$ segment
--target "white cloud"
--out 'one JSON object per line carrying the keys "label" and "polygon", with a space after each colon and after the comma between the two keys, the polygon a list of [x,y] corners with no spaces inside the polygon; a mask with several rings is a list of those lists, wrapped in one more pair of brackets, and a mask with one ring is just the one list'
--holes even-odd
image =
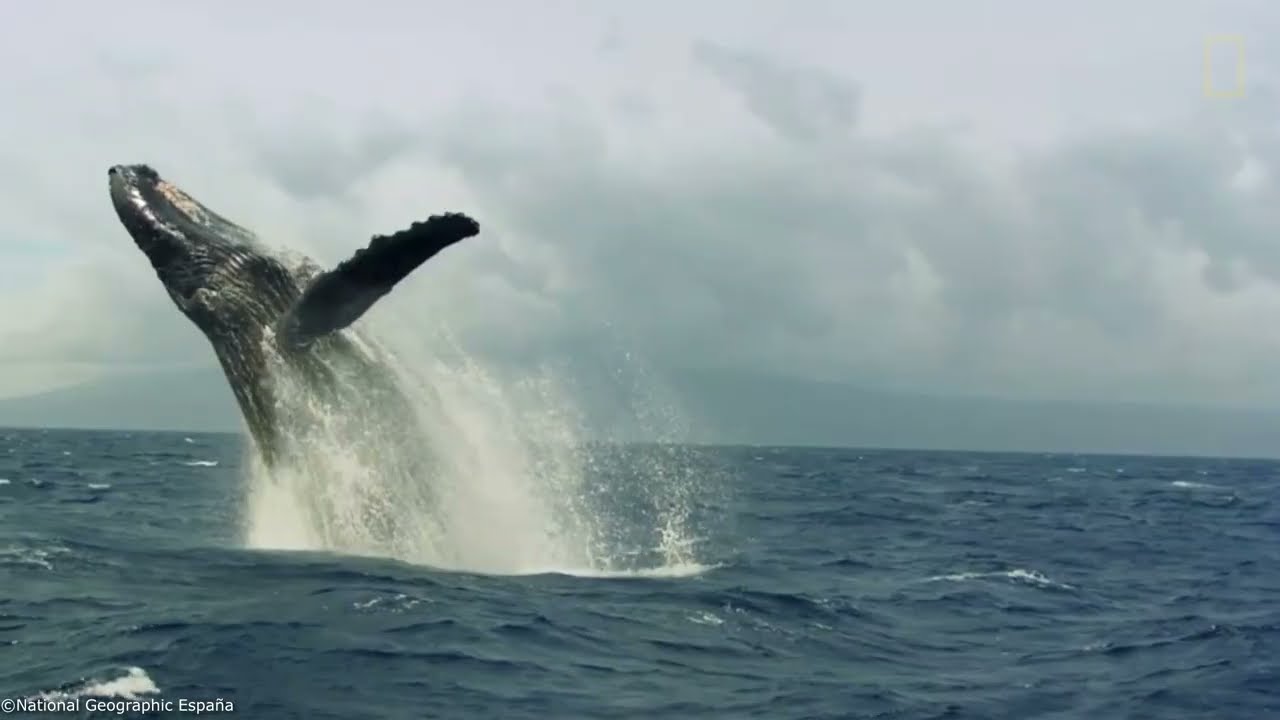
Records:
{"label": "white cloud", "polygon": [[[7,292],[6,307],[30,307],[0,323],[0,362],[190,362],[208,351],[173,309],[112,216],[104,185],[107,164],[146,160],[219,210],[270,237],[336,262],[377,233],[447,208],[471,212],[482,222],[481,236],[439,258],[385,302],[400,312],[445,319],[473,345],[501,355],[577,351],[610,326],[662,364],[737,366],[876,384],[965,392],[1221,402],[1280,400],[1275,372],[1280,272],[1276,107],[1266,103],[1266,48],[1250,59],[1255,93],[1245,103],[1209,105],[1199,96],[1201,43],[1210,21],[1261,29],[1278,14],[1266,6],[1240,2],[1226,10],[1138,3],[1124,11],[1081,10],[1073,16],[985,2],[938,12],[938,24],[980,31],[1000,7],[1014,61],[925,30],[904,12],[817,5],[808,17],[773,7],[765,21],[729,12],[713,23],[711,3],[684,18],[666,6],[610,14],[574,7],[503,13],[504,22],[481,26],[438,9],[374,26],[373,13],[348,28],[322,13],[286,27],[268,12],[256,28],[205,12],[157,5],[152,23],[211,23],[188,34],[122,35],[130,18],[98,17],[104,27],[69,29],[71,50],[27,74],[11,63],[33,44],[11,43],[0,91],[27,99],[0,126],[13,139],[0,196],[0,238],[66,243],[63,255],[34,259],[0,247],[0,257],[43,278]],[[1094,44],[1123,40],[1125,50],[1103,64]],[[1167,32],[1137,33],[1146,19],[1163,14]],[[774,39],[769,25],[788,25],[802,40]],[[523,30],[535,22],[555,37],[533,40]]]}

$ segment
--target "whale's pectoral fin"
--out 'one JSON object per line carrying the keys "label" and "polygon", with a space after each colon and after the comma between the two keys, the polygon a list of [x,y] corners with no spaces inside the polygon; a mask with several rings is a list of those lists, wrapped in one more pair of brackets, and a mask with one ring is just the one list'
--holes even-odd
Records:
{"label": "whale's pectoral fin", "polygon": [[285,342],[298,345],[348,326],[364,314],[371,306],[420,265],[445,248],[464,239],[479,234],[479,224],[461,212],[434,216],[389,236],[375,236],[368,245],[332,269],[317,276],[280,320],[278,330]]}

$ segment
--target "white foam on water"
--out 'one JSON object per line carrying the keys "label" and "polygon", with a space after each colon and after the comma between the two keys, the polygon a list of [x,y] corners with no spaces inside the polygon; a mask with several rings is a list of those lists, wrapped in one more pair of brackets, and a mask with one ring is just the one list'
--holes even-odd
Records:
{"label": "white foam on water", "polygon": [[719,626],[724,624],[724,620],[718,616],[709,612],[704,611],[693,615],[686,616],[688,620],[696,624]]}
{"label": "white foam on water", "polygon": [[54,559],[71,554],[68,549],[60,546],[34,547],[23,545],[12,545],[5,547],[0,547],[0,565],[37,567],[46,570],[54,570]]}
{"label": "white foam on water", "polygon": [[369,600],[353,602],[352,608],[360,611],[400,613],[411,609],[423,603],[424,599],[411,597],[402,593],[392,595],[375,597]]}
{"label": "white foam on water", "polygon": [[128,699],[136,699],[141,695],[158,694],[161,690],[142,668],[136,667],[131,667],[124,676],[111,680],[86,685],[78,693],[84,696],[105,697],[118,697]]}
{"label": "white foam on water", "polygon": [[1034,570],[1017,568],[1006,571],[988,572],[972,572],[933,576],[926,579],[927,582],[946,581],[958,582],[978,579],[1003,578],[1014,580],[1041,587],[1052,587],[1062,589],[1075,589],[1071,585],[1055,581],[1041,573]]}
{"label": "white foam on water", "polygon": [[216,460],[194,460],[192,461],[184,461],[180,464],[191,467],[216,467],[220,463]]}
{"label": "white foam on water", "polygon": [[539,575],[543,574],[560,575],[583,578],[614,579],[645,579],[684,578],[695,577],[722,566],[717,564],[683,563],[628,569],[557,568],[527,568],[518,572],[504,573],[514,575]]}
{"label": "white foam on water", "polygon": [[[445,329],[425,336],[421,327],[409,332],[379,334],[393,339],[383,349],[419,419],[423,435],[396,442],[394,421],[356,395],[344,398],[342,407],[327,407],[278,360],[273,363],[279,396],[293,413],[286,425],[284,462],[269,471],[250,456],[245,515],[246,544],[254,548],[334,551],[347,554],[384,556],[440,568],[497,574],[559,573],[589,577],[690,577],[708,569],[695,556],[689,514],[702,482],[677,452],[656,453],[622,473],[605,467],[590,446],[577,400],[555,373],[546,371],[510,378],[457,347]],[[674,406],[657,402],[652,394],[630,392],[632,407],[622,408],[640,426],[662,431],[678,427]],[[644,512],[623,518],[631,503],[619,502],[624,483],[640,483],[629,496]],[[638,551],[630,543],[639,535],[650,539]],[[632,373],[629,391],[647,386]],[[345,370],[336,363],[331,368],[341,376]]]}
{"label": "white foam on water", "polygon": [[1232,489],[1224,486],[1207,483],[1203,483],[1188,481],[1177,480],[1170,483],[1174,487],[1185,489],[1197,489],[1220,490],[1229,490]]}
{"label": "white foam on water", "polygon": [[161,690],[141,667],[130,667],[123,676],[105,681],[90,681],[72,690],[47,692],[37,695],[40,699],[51,700],[70,699],[82,697],[117,698],[132,700],[137,699],[141,696],[159,694]]}

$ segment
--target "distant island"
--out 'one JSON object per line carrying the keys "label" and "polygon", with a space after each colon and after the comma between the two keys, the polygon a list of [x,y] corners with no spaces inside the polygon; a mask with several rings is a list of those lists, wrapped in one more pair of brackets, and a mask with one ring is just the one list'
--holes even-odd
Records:
{"label": "distant island", "polygon": [[[689,420],[688,442],[713,444],[1177,455],[1280,458],[1280,411],[1038,401],[919,395],[871,390],[840,384],[734,372],[679,370],[666,374],[666,385],[679,400]],[[29,427],[240,432],[240,418],[231,394],[217,367],[125,375],[28,396],[0,399],[0,426]],[[586,411],[595,417],[593,428],[620,423],[618,406],[603,392],[588,401]]]}

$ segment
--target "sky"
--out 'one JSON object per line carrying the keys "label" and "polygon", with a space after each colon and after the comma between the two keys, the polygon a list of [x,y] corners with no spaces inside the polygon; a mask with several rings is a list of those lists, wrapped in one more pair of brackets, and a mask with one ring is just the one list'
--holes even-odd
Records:
{"label": "sky", "polygon": [[[503,359],[567,355],[617,337],[659,366],[738,370],[936,393],[1265,407],[1280,403],[1280,97],[1275,84],[1280,5],[1264,0],[1086,2],[789,0],[784,2],[471,2],[275,3],[242,7],[140,1],[25,5],[0,27],[0,161],[0,396],[20,395],[129,369],[210,365],[208,344],[172,305],[111,211],[105,170],[114,163],[147,162],[206,204],[278,244],[305,250],[325,265],[345,258],[372,236],[447,209],[468,212],[481,223],[481,234],[434,259],[383,303],[446,323],[474,351]],[[1213,85],[1228,94],[1243,64],[1243,96],[1219,97],[1205,93],[1206,47],[1223,34],[1211,58]]]}

